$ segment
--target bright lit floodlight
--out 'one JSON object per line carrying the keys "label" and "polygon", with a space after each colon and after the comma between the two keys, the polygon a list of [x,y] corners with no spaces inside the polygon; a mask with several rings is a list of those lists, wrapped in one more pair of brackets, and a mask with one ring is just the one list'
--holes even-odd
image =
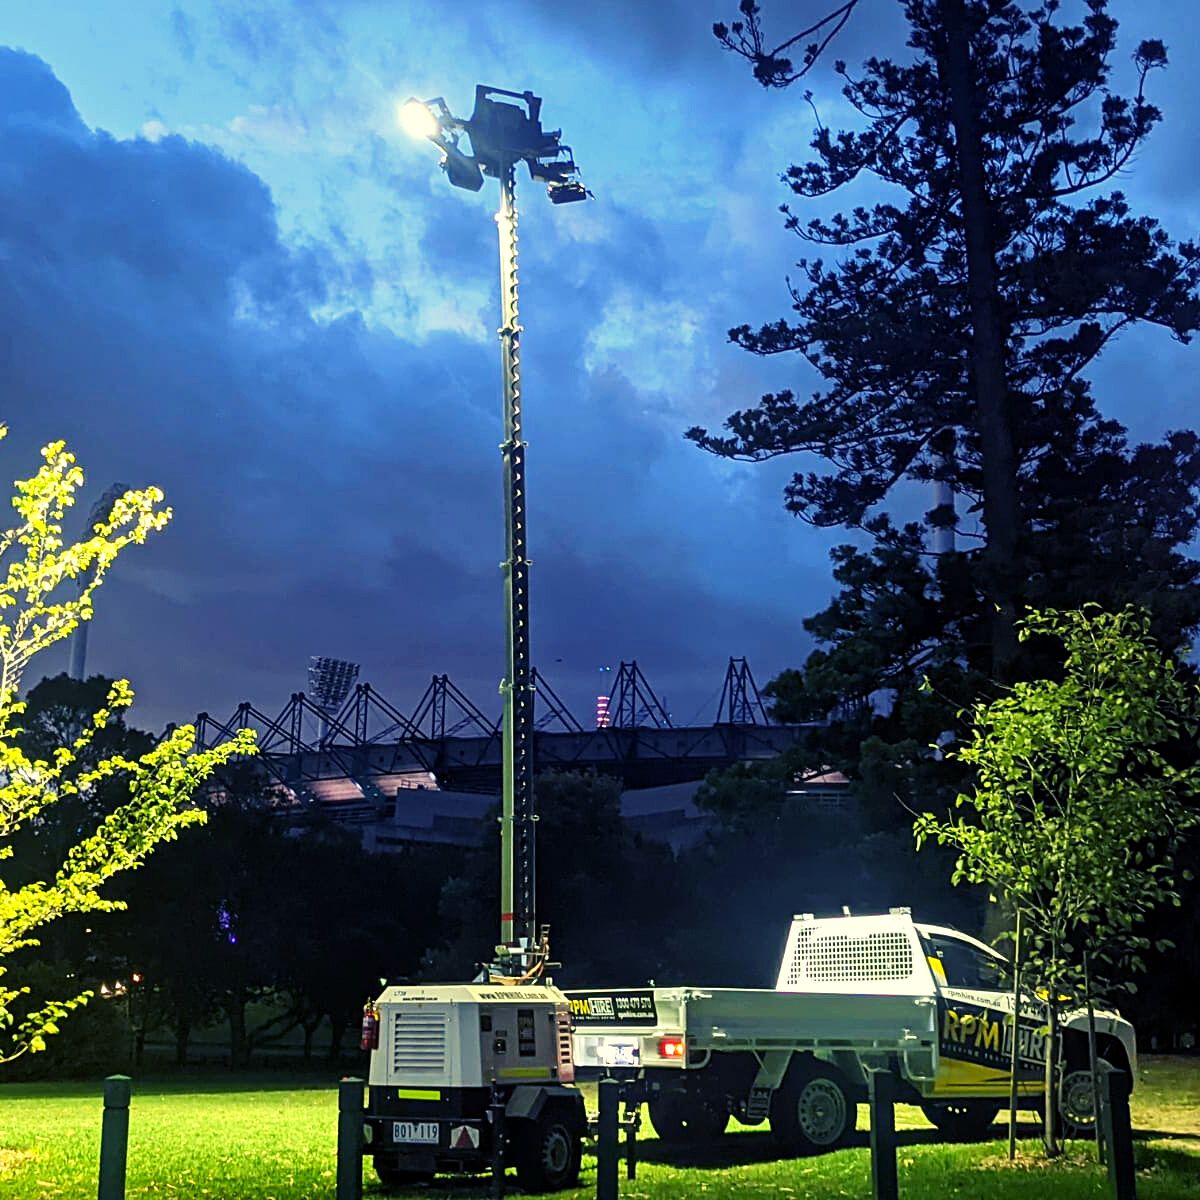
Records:
{"label": "bright lit floodlight", "polygon": [[436,115],[427,104],[415,98],[411,98],[399,107],[399,121],[406,133],[415,138],[435,138],[441,130],[441,125]]}

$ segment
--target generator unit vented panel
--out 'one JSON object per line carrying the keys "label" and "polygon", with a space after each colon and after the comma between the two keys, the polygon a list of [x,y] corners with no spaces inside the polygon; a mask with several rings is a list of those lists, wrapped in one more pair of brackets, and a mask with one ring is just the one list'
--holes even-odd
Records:
{"label": "generator unit vented panel", "polygon": [[438,1073],[446,1070],[446,1019],[443,1013],[404,1013],[397,1013],[393,1022],[392,1071],[409,1073],[416,1072]]}
{"label": "generator unit vented panel", "polygon": [[902,930],[880,929],[858,936],[840,932],[803,930],[797,939],[787,978],[787,986],[800,988],[806,985],[855,981],[866,983],[905,980],[913,973],[913,955],[909,939]]}

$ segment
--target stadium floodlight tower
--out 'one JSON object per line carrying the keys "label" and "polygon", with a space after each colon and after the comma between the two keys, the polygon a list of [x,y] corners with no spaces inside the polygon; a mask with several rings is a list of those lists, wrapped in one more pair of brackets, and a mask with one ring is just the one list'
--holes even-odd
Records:
{"label": "stadium floodlight tower", "polygon": [[[478,85],[470,119],[455,118],[442,98],[407,101],[401,108],[401,122],[412,135],[427,138],[442,151],[441,165],[452,185],[476,192],[482,188],[485,175],[500,181],[498,224],[502,313],[500,331],[504,421],[503,460],[506,542],[504,563],[506,619],[506,674],[501,686],[503,698],[503,755],[501,899],[501,945],[496,949],[498,974],[527,976],[545,954],[544,939],[536,928],[535,899],[533,764],[534,711],[529,638],[530,615],[526,523],[525,444],[522,438],[522,413],[515,178],[517,165],[524,161],[533,180],[546,183],[549,199],[556,204],[585,200],[591,195],[580,181],[570,147],[561,143],[561,131],[543,131],[540,118],[542,100],[529,91],[519,93]],[[472,153],[466,154],[460,143],[465,133]]]}
{"label": "stadium floodlight tower", "polygon": [[353,662],[322,656],[310,656],[308,671],[309,693],[322,713],[319,741],[322,745],[327,739],[329,729],[329,718],[342,704],[358,676],[360,665]]}

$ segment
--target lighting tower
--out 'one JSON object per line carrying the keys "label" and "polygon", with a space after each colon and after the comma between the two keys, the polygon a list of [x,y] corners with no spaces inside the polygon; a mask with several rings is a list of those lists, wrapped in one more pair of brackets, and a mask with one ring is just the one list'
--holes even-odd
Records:
{"label": "lighting tower", "polygon": [[339,708],[358,676],[360,667],[358,663],[322,656],[310,656],[308,669],[309,695],[314,699],[322,714],[319,740],[323,745],[328,734],[329,726],[329,716]]}
{"label": "lighting tower", "polygon": [[[541,100],[529,91],[520,93],[478,85],[470,119],[455,118],[441,97],[424,102],[411,99],[401,109],[402,122],[410,133],[430,139],[442,152],[441,165],[452,185],[478,192],[486,175],[499,180],[500,202],[496,216],[499,238],[501,309],[500,342],[502,375],[504,440],[501,445],[505,504],[505,559],[503,563],[506,618],[506,673],[501,685],[503,700],[503,755],[501,903],[501,957],[511,958],[522,971],[531,968],[540,946],[535,914],[533,755],[534,714],[529,641],[530,606],[526,530],[525,444],[523,440],[518,305],[516,166],[524,161],[533,180],[546,182],[549,199],[556,204],[582,200],[591,195],[579,180],[570,147],[560,143],[561,131],[543,131],[540,120]],[[460,144],[465,133],[472,153],[467,154]]]}
{"label": "lighting tower", "polygon": [[[91,537],[94,533],[96,525],[107,522],[112,512],[113,506],[128,489],[123,483],[113,483],[93,505],[89,513],[85,537]],[[72,636],[69,674],[72,679],[83,680],[85,675],[89,625],[89,621],[80,621]],[[80,575],[78,582],[79,592],[83,591],[89,581],[89,575]]]}

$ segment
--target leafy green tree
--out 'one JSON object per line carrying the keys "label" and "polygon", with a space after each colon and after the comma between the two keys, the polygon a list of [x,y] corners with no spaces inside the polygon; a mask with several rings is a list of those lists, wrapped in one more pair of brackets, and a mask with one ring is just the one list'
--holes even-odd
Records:
{"label": "leafy green tree", "polygon": [[1200,726],[1200,691],[1154,643],[1147,615],[1131,608],[1113,615],[1092,606],[1082,610],[1032,612],[1017,626],[1020,639],[1048,639],[1061,647],[1061,677],[1018,683],[994,700],[972,707],[972,739],[952,753],[972,771],[974,787],[958,796],[957,811],[948,819],[926,812],[914,825],[918,846],[933,841],[958,850],[953,882],[984,885],[1022,920],[1024,963],[1047,993],[1051,1036],[1046,1041],[1046,1145],[1054,1151],[1054,1038],[1059,996],[1079,994],[1085,954],[1093,965],[1104,962],[1119,976],[1138,967],[1148,944],[1141,927],[1149,912],[1165,902],[1179,903],[1172,862],[1182,839],[1200,820],[1194,800],[1200,792],[1200,766],[1192,749]]}
{"label": "leafy green tree", "polygon": [[[123,905],[105,890],[113,875],[139,866],[158,843],[174,839],[182,828],[204,820],[190,802],[194,791],[217,765],[253,749],[253,737],[245,731],[215,749],[196,753],[193,727],[180,727],[135,757],[97,752],[105,730],[132,704],[133,692],[126,681],[113,682],[102,704],[73,738],[60,744],[38,739],[46,730],[22,728],[26,704],[16,699],[24,669],[36,654],[64,637],[92,615],[93,595],[119,553],[164,527],[171,516],[157,488],[126,491],[88,537],[72,545],[62,539],[62,521],[84,476],[61,441],[44,448],[42,466],[33,478],[17,481],[13,505],[19,521],[0,535],[0,554],[7,567],[0,581],[0,864],[7,873],[16,868],[14,837],[48,821],[55,805],[64,801],[96,816],[96,826],[80,825],[80,832],[43,879],[0,881],[0,1062],[43,1049],[65,1015],[87,1001],[91,992],[35,997],[27,984],[5,982],[15,953],[38,946],[43,928],[68,914],[112,912]],[[92,805],[92,798],[118,780],[128,797],[102,816]]]}

